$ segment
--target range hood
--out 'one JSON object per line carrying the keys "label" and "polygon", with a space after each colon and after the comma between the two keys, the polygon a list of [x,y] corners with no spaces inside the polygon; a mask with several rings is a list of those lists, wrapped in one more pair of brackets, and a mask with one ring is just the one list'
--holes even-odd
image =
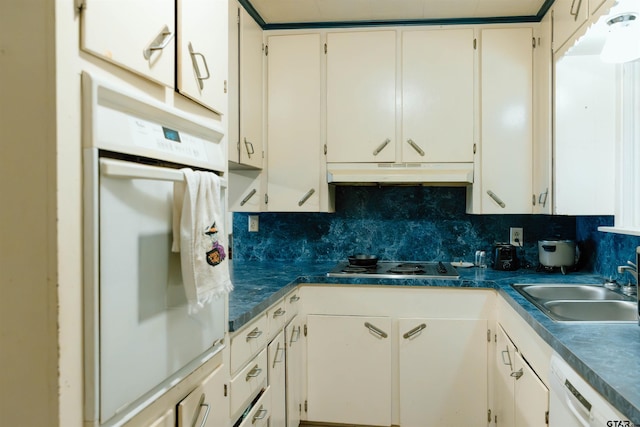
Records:
{"label": "range hood", "polygon": [[474,170],[473,163],[343,163],[327,163],[327,181],[331,184],[415,184],[438,186],[464,186],[472,184]]}

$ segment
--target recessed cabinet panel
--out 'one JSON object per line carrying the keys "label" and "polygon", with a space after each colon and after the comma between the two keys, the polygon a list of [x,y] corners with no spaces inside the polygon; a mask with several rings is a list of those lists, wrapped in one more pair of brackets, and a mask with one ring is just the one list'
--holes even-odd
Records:
{"label": "recessed cabinet panel", "polygon": [[177,87],[178,91],[208,108],[220,114],[227,114],[227,66],[228,44],[228,0],[178,0],[178,34]]}
{"label": "recessed cabinet panel", "polygon": [[331,423],[386,426],[391,425],[391,317],[333,316],[310,315],[307,318],[308,331],[307,340],[307,381],[308,407],[307,420],[312,421],[319,421]]}
{"label": "recessed cabinet panel", "polygon": [[327,39],[327,162],[392,162],[396,160],[395,146],[396,138],[396,31],[365,31],[345,33],[328,33]]}
{"label": "recessed cabinet panel", "polygon": [[503,28],[481,30],[481,144],[481,212],[475,213],[491,214],[532,213],[532,175],[533,89],[532,28]]}
{"label": "recessed cabinet panel", "polygon": [[321,68],[320,60],[321,46],[319,34],[297,34],[299,35],[273,36],[268,38],[269,53],[267,57],[268,64],[267,155],[267,186],[268,202],[267,207],[269,211],[299,211],[316,212],[320,210],[320,196],[327,191],[321,191],[321,185],[326,186],[326,178],[321,172],[321,167],[324,163],[323,148],[321,144]]}
{"label": "recessed cabinet panel", "polygon": [[487,319],[437,319],[413,318],[398,320],[400,405],[400,426],[475,426],[482,427],[486,426],[487,400]]}
{"label": "recessed cabinet panel", "polygon": [[473,162],[474,126],[474,64],[473,29],[441,30],[427,30],[403,31],[402,36],[402,162]]}
{"label": "recessed cabinet panel", "polygon": [[111,0],[86,0],[81,14],[81,48],[101,58],[167,86],[174,86],[175,36],[175,7],[174,0],[130,0],[125,3]]}

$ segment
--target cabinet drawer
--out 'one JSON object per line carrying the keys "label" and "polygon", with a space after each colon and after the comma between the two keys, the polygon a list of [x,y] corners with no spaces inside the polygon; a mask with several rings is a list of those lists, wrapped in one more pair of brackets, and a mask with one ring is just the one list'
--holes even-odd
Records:
{"label": "cabinet drawer", "polygon": [[238,427],[265,427],[269,425],[271,409],[270,404],[271,399],[270,394],[270,387],[268,387],[258,400],[242,422]]}
{"label": "cabinet drawer", "polygon": [[265,348],[254,359],[231,380],[230,389],[230,412],[232,416],[244,407],[252,396],[257,395],[261,388],[266,387],[267,372],[268,368],[267,353]]}
{"label": "cabinet drawer", "polygon": [[286,310],[286,305],[284,299],[272,307],[267,311],[268,325],[269,336],[269,340],[275,336],[278,332],[284,328],[286,321],[288,312]]}
{"label": "cabinet drawer", "polygon": [[287,321],[289,321],[298,314],[301,301],[300,300],[300,293],[298,288],[296,290],[288,294],[285,298],[285,306]]}
{"label": "cabinet drawer", "polygon": [[[206,427],[216,427],[228,422],[228,411],[229,401],[228,401],[225,384],[229,380],[228,367],[224,364],[219,366],[199,385],[177,405],[177,427],[190,427],[195,425]],[[171,423],[163,424],[158,424],[158,426],[174,426],[175,422],[174,417],[171,417]]]}
{"label": "cabinet drawer", "polygon": [[232,374],[242,367],[253,356],[266,347],[268,335],[268,326],[267,315],[263,314],[250,323],[249,325],[241,330],[231,338],[231,343],[230,347],[231,355],[230,365]]}

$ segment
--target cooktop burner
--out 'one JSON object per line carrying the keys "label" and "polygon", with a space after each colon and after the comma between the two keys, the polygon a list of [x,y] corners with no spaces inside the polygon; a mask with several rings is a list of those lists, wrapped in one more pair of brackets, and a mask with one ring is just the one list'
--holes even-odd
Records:
{"label": "cooktop burner", "polygon": [[400,278],[442,278],[455,279],[459,278],[458,272],[450,263],[442,262],[408,262],[386,261],[378,261],[377,265],[369,266],[359,266],[351,265],[346,261],[340,263],[326,275],[330,277],[369,277],[397,279]]}

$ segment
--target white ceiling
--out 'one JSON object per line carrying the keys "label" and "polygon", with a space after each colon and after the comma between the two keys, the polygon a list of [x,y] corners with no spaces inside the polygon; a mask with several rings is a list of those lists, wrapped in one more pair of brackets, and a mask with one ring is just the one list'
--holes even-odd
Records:
{"label": "white ceiling", "polygon": [[435,20],[491,18],[502,17],[529,17],[536,16],[545,3],[545,0],[245,0],[250,3],[267,25],[272,24],[315,23],[328,23],[362,21],[392,21]]}

